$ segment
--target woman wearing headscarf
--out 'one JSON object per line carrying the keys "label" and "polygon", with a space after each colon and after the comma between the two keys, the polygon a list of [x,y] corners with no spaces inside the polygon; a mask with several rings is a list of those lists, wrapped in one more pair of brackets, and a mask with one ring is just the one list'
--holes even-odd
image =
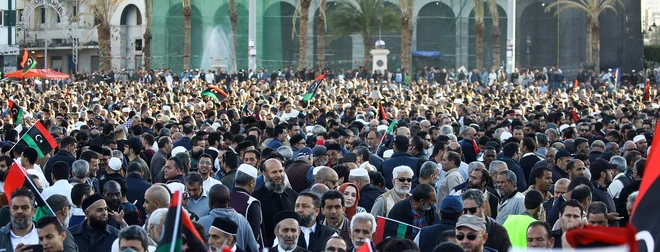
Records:
{"label": "woman wearing headscarf", "polygon": [[358,206],[359,198],[360,200],[360,195],[359,190],[355,184],[351,183],[345,183],[340,186],[339,191],[343,194],[345,203],[345,210],[346,216],[350,221],[356,213],[361,213],[367,211],[362,207]]}

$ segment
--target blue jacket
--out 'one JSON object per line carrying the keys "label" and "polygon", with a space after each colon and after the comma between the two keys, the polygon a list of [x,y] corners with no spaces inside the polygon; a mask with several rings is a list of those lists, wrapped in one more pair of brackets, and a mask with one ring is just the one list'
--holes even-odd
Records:
{"label": "blue jacket", "polygon": [[79,251],[84,252],[88,251],[90,252],[95,251],[108,252],[112,251],[112,245],[119,236],[119,230],[110,225],[107,225],[105,230],[102,233],[98,231],[93,231],[88,229],[86,222],[83,222],[79,224],[69,228],[69,229],[74,239],[76,244],[78,245]]}
{"label": "blue jacket", "polygon": [[366,184],[360,191],[360,199],[358,203],[358,206],[363,207],[367,212],[371,212],[371,210],[373,206],[375,201],[381,194],[381,193],[378,188],[370,184]]}
{"label": "blue jacket", "polygon": [[469,164],[472,162],[477,160],[477,154],[471,141],[468,141],[464,139],[464,140],[459,141],[463,154],[465,161],[465,163]]}
{"label": "blue jacket", "polygon": [[127,199],[130,203],[136,202],[135,205],[142,216],[142,220],[146,220],[146,212],[143,206],[145,200],[144,196],[147,189],[151,187],[151,184],[147,182],[138,174],[129,174],[126,178],[127,187],[127,191],[126,195]]}
{"label": "blue jacket", "polygon": [[51,176],[52,172],[53,164],[59,161],[63,161],[68,164],[69,167],[71,167],[73,163],[77,159],[69,152],[64,150],[60,150],[55,154],[49,158],[44,167],[44,175],[49,183],[52,185],[53,183]]}
{"label": "blue jacket", "polygon": [[405,152],[394,152],[390,159],[386,160],[382,162],[382,173],[384,177],[385,181],[385,185],[388,189],[392,189],[393,185],[392,182],[393,176],[392,172],[395,167],[403,165],[408,166],[414,171],[412,187],[415,187],[419,182],[418,180],[419,170],[421,167],[422,161],[415,157]]}
{"label": "blue jacket", "polygon": [[419,241],[418,245],[421,252],[432,252],[435,248],[438,237],[441,233],[447,230],[453,230],[456,226],[457,220],[443,219],[437,224],[430,226],[425,227],[421,229],[418,235],[419,237]]}
{"label": "blue jacket", "polygon": [[504,157],[504,156],[498,160],[505,162],[507,165],[508,169],[512,171],[516,174],[517,180],[517,186],[518,190],[522,190],[522,191],[526,190],[527,186],[527,182],[525,180],[525,176],[520,166],[517,161],[514,160],[510,157]]}
{"label": "blue jacket", "polygon": [[173,143],[173,147],[171,148],[175,148],[179,146],[183,146],[185,148],[189,151],[193,150],[192,149],[191,140],[191,138],[187,137],[184,136],[184,137],[177,141]]}

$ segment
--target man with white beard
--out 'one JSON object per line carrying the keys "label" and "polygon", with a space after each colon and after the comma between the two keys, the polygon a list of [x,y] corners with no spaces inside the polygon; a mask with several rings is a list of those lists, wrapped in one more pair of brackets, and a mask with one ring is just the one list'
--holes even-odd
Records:
{"label": "man with white beard", "polygon": [[410,192],[412,183],[413,171],[409,166],[397,166],[392,170],[393,177],[392,182],[393,186],[393,190],[386,192],[379,196],[376,200],[370,213],[376,218],[379,216],[387,216],[394,205],[398,202],[402,200],[406,199],[411,196]]}
{"label": "man with white beard", "polygon": [[273,216],[274,220],[273,220],[276,224],[274,228],[275,234],[278,241],[278,245],[270,248],[269,251],[290,252],[302,252],[309,251],[297,246],[300,235],[301,234],[299,222],[300,222],[300,216],[296,212],[289,210],[285,210],[280,212],[279,212]]}
{"label": "man with white beard", "polygon": [[[260,201],[263,209],[268,211],[270,213],[277,213],[281,211],[294,209],[296,200],[299,197],[297,193],[286,184],[286,176],[282,164],[279,160],[273,158],[267,160],[263,163],[265,169],[263,174],[264,180],[264,185],[257,189],[252,194],[252,196]],[[264,242],[266,247],[271,247],[275,237],[274,231],[276,223],[272,214],[263,214],[263,221],[265,228],[263,235],[264,235]]]}

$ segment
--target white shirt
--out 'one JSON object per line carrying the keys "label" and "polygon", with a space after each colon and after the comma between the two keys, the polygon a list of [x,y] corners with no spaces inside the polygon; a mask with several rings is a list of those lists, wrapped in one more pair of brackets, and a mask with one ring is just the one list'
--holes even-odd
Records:
{"label": "white shirt", "polygon": [[71,191],[73,187],[74,186],[70,185],[68,181],[64,179],[56,181],[52,186],[51,186],[45,189],[42,193],[43,198],[46,200],[51,196],[55,194],[57,194],[65,196],[69,201],[69,205],[73,205],[71,198]]}
{"label": "white shirt", "polygon": [[204,192],[209,192],[211,188],[212,187],[217,184],[222,184],[220,181],[210,176],[205,180],[203,182],[203,186]]}
{"label": "white shirt", "polygon": [[[311,228],[301,226],[300,229],[304,239],[305,239],[306,249],[308,249],[309,243],[309,241],[311,233],[315,232],[315,231],[317,224],[316,222]],[[285,251],[281,249],[279,245],[279,241],[276,236],[273,244],[277,246],[279,251]],[[339,236],[336,232],[331,236]]]}
{"label": "white shirt", "polygon": [[610,184],[607,189],[608,192],[613,199],[618,199],[621,191],[622,190],[624,186],[622,182],[617,178],[624,176],[625,176],[625,172],[622,172],[615,176]]}
{"label": "white shirt", "polygon": [[33,223],[32,228],[32,229],[29,233],[24,236],[17,236],[11,229],[10,232],[10,237],[12,245],[14,249],[15,250],[18,244],[33,245],[39,244],[39,239],[37,231],[37,228],[36,228]]}
{"label": "white shirt", "polygon": [[34,165],[36,166],[31,169],[26,169],[27,173],[30,174],[36,175],[39,179],[40,182],[43,189],[47,188],[50,186],[49,183],[45,177],[45,176],[41,170],[42,169],[38,168],[36,164]]}

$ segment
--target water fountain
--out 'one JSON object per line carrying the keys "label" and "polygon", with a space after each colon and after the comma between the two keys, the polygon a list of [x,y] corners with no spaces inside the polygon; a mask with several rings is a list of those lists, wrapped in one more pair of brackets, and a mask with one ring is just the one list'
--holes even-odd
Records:
{"label": "water fountain", "polygon": [[236,67],[233,63],[234,53],[232,49],[231,31],[228,25],[225,30],[223,26],[218,26],[207,28],[205,32],[206,35],[204,39],[204,48],[200,65],[200,69],[210,70],[211,69],[221,69],[230,72],[236,71]]}

